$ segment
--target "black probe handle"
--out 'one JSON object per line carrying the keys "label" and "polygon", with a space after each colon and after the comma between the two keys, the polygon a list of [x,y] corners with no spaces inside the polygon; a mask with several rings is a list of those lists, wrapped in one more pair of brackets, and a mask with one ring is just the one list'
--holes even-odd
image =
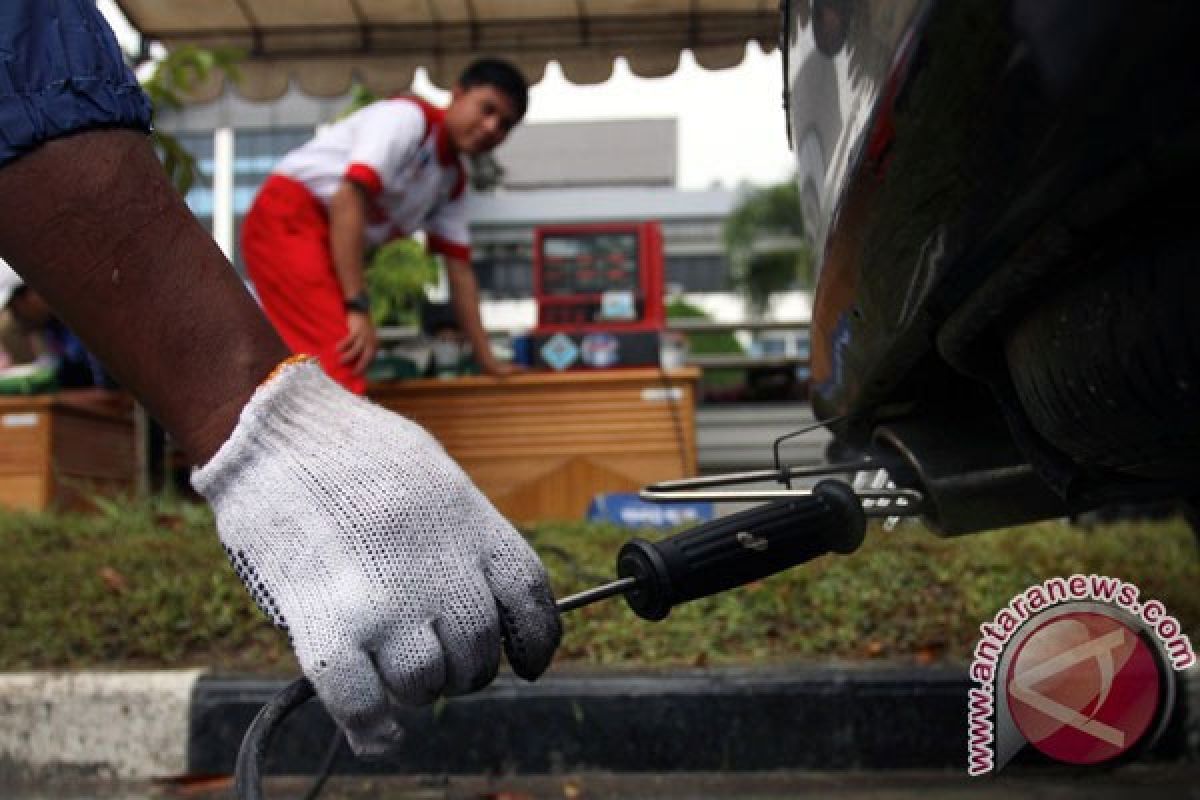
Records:
{"label": "black probe handle", "polygon": [[635,538],[624,545],[618,556],[618,577],[639,577],[639,585],[625,594],[629,607],[642,618],[653,620],[665,619],[673,606],[749,583],[831,552],[850,553],[857,549],[865,537],[866,522],[860,500],[852,489],[841,481],[827,480],[817,484],[811,496],[778,501],[706,523],[655,543]]}

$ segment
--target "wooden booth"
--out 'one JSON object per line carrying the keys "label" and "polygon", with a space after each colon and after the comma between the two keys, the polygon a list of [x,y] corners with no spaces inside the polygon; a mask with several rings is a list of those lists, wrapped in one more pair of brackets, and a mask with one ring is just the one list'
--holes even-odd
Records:
{"label": "wooden booth", "polygon": [[649,483],[695,475],[696,467],[694,408],[698,369],[627,368],[610,370],[524,373],[499,379],[482,376],[381,383],[368,387],[369,398],[424,425],[462,466],[504,515],[518,523],[544,519],[581,519],[596,493],[633,491]]}
{"label": "wooden booth", "polygon": [[86,504],[88,494],[94,492],[109,493],[134,490],[137,469],[132,403],[126,395],[96,389],[45,395],[0,397],[0,507],[27,510],[41,510],[50,507],[74,507]]}

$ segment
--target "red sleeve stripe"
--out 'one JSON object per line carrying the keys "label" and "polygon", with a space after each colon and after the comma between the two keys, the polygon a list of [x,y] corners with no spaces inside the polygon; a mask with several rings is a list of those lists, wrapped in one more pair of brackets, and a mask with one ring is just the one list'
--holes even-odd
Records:
{"label": "red sleeve stripe", "polygon": [[370,166],[359,163],[353,163],[347,169],[343,178],[347,180],[358,184],[364,188],[370,197],[375,197],[382,193],[382,182],[377,172]]}
{"label": "red sleeve stripe", "polygon": [[428,248],[431,252],[444,254],[449,257],[464,260],[469,262],[471,258],[471,251],[469,246],[456,242],[434,234],[428,234]]}

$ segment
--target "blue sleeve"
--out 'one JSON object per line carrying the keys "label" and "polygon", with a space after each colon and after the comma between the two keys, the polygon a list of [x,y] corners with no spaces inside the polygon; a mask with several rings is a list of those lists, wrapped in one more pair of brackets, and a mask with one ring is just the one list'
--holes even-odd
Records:
{"label": "blue sleeve", "polygon": [[130,128],[148,132],[152,115],[149,102],[124,59],[113,34],[92,0],[0,0],[0,167],[46,141],[75,132],[99,128]]}

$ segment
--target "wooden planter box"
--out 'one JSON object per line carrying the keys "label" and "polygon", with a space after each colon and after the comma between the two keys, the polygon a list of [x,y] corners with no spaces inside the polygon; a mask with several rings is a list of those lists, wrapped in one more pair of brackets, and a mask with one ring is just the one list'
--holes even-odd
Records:
{"label": "wooden planter box", "polygon": [[51,507],[83,507],[92,493],[109,494],[132,491],[135,485],[136,465],[132,403],[124,394],[93,390],[24,397],[0,397],[0,508],[42,510]]}
{"label": "wooden planter box", "polygon": [[525,373],[501,379],[480,376],[443,380],[420,380],[373,384],[367,391],[371,399],[426,426],[507,518],[520,522],[548,519],[582,519],[592,496],[602,492],[633,491],[648,483],[696,474],[695,415],[695,387],[700,372],[693,368],[675,369],[665,375],[657,369],[630,368],[591,372]]}

